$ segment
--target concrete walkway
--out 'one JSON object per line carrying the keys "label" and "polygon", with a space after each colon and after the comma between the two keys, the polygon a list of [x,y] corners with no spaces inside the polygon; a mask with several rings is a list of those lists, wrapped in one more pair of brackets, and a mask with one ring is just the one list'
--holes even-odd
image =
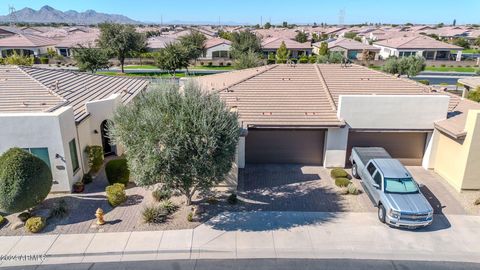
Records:
{"label": "concrete walkway", "polygon": [[[393,229],[377,222],[376,213],[334,213],[312,212],[241,212],[222,214],[194,229],[165,231],[45,235],[0,237],[0,257],[2,261],[0,267],[19,265],[27,265],[154,260],[242,259],[263,258],[308,258],[315,259],[338,258],[392,260],[450,261],[480,262],[480,217],[463,215],[435,216],[435,224],[428,228],[414,231]],[[13,257],[26,255],[39,255],[39,259],[32,257],[19,261]],[[40,257],[45,254],[45,259]]]}

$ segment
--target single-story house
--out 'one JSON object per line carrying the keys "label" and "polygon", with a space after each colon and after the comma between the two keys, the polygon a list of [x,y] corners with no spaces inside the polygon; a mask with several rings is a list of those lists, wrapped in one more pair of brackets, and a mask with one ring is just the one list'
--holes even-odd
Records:
{"label": "single-story house", "polygon": [[170,36],[166,36],[160,35],[162,36],[155,36],[148,38],[147,43],[147,49],[149,52],[153,52],[158,51],[161,49],[165,48],[167,44],[174,43],[178,40],[175,38]]}
{"label": "single-story house", "polygon": [[303,55],[307,55],[308,56],[312,54],[312,48],[310,42],[300,43],[294,40],[286,38],[278,37],[274,37],[270,38],[262,40],[262,49],[263,53],[267,58],[270,53],[276,53],[283,41],[290,52],[291,52],[290,57],[297,58]]}
{"label": "single-story house", "polygon": [[[362,55],[363,51],[368,51],[371,56],[372,54],[372,60],[378,60],[378,54],[380,51],[380,49],[371,45],[356,41],[356,40],[345,38],[339,38],[328,41],[328,45],[329,51],[335,52],[339,52],[349,59],[354,60],[362,60]],[[313,44],[312,43],[313,53],[315,54],[319,54],[319,50],[322,42],[318,42]]]}
{"label": "single-story house", "polygon": [[5,26],[1,26],[0,29],[0,38],[9,37],[7,36],[12,36],[20,32],[20,29],[19,29],[12,27]]}
{"label": "single-story house", "polygon": [[206,40],[203,55],[197,60],[228,60],[230,59],[230,55],[231,41],[221,38],[211,38]]}
{"label": "single-story house", "polygon": [[460,52],[464,49],[462,47],[439,41],[427,36],[421,35],[414,35],[412,36],[400,37],[379,41],[373,43],[374,46],[380,49],[380,58],[386,59],[391,56],[404,57],[412,55],[422,56],[428,60],[451,60],[451,50]]}
{"label": "single-story house", "polygon": [[69,35],[55,45],[56,50],[57,54],[61,55],[65,57],[73,57],[73,48],[79,48],[80,46],[87,47],[96,47],[96,41],[98,38],[100,33],[99,31],[85,32],[81,31],[77,31],[70,35]]}
{"label": "single-story house", "polygon": [[101,145],[106,155],[110,153],[122,154],[122,149],[111,144],[107,134],[107,121],[111,118],[116,107],[120,104],[126,104],[147,87],[148,81],[136,78],[104,76],[78,72],[15,66],[1,66],[0,71],[0,128],[0,154],[13,147],[23,148],[42,159],[51,169],[54,181],[52,192],[69,192],[75,182],[81,180],[84,174],[89,171],[88,160],[84,151],[87,145]]}
{"label": "single-story house", "polygon": [[[457,112],[467,102],[456,96],[407,79],[397,77],[357,65],[323,64],[290,64],[266,66],[251,69],[194,78],[201,85],[210,91],[217,92],[230,108],[238,113],[240,124],[243,130],[237,150],[236,166],[241,169],[255,163],[288,163],[307,164],[328,167],[342,167],[350,165],[348,159],[353,146],[383,147],[395,158],[407,165],[422,166],[448,176],[452,185],[460,189],[480,189],[480,181],[477,177],[480,159],[480,109],[473,106],[463,110],[463,116]],[[449,174],[448,158],[458,163],[456,174]],[[449,133],[456,134],[457,129],[466,137],[452,137]],[[462,148],[462,161],[457,159],[457,148]],[[460,117],[468,115],[463,123]]]}
{"label": "single-story house", "polygon": [[54,47],[58,42],[58,41],[48,38],[40,36],[28,34],[17,34],[0,39],[0,57],[6,57],[14,52],[14,51],[21,55],[33,55],[36,57],[46,54],[48,48],[54,49]]}

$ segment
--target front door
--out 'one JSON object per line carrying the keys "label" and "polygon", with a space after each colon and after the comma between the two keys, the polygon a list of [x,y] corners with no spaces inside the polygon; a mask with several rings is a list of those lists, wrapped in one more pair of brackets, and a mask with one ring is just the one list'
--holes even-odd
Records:
{"label": "front door", "polygon": [[112,147],[110,139],[108,135],[108,124],[107,120],[104,120],[101,124],[101,132],[102,146],[104,151],[104,155],[108,155],[113,154]]}

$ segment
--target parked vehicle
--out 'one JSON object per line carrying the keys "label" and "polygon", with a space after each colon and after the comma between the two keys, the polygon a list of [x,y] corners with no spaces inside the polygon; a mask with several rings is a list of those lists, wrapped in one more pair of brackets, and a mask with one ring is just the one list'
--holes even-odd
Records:
{"label": "parked vehicle", "polygon": [[421,192],[418,185],[411,175],[401,163],[397,160],[392,158],[384,148],[376,147],[353,147],[350,159],[352,166],[352,174],[356,179],[361,178],[366,189],[369,194],[378,208],[378,217],[381,222],[395,227],[414,228],[429,226],[433,220],[433,209],[425,197]]}

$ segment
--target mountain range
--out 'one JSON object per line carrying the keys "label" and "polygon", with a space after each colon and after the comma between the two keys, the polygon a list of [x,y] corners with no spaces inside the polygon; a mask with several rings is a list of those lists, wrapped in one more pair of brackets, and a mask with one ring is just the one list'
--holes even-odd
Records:
{"label": "mountain range", "polygon": [[0,22],[11,22],[12,18],[15,18],[16,22],[33,23],[58,23],[81,24],[96,24],[104,22],[111,22],[129,24],[140,24],[141,22],[131,19],[123,15],[101,13],[93,10],[87,10],[84,12],[79,12],[72,10],[66,11],[64,12],[47,5],[37,10],[35,10],[27,7],[17,11],[12,14],[14,16],[8,15],[0,16]]}

